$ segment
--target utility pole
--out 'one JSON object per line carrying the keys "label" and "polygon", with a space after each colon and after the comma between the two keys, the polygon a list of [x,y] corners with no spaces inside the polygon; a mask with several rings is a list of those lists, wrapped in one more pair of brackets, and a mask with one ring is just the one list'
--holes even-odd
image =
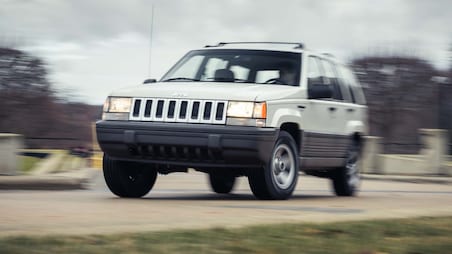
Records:
{"label": "utility pole", "polygon": [[148,71],[148,77],[151,77],[151,70],[152,54],[152,50],[153,32],[154,14],[154,6],[152,3],[151,12],[151,22],[149,42],[149,54]]}

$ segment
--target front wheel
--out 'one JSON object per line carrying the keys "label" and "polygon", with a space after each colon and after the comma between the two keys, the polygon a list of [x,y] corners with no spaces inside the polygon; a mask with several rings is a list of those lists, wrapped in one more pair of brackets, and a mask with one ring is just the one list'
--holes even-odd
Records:
{"label": "front wheel", "polygon": [[220,194],[227,194],[231,192],[234,186],[236,179],[236,178],[233,174],[223,173],[213,172],[215,173],[209,173],[209,179],[210,185],[213,191]]}
{"label": "front wheel", "polygon": [[273,149],[271,158],[267,165],[262,169],[256,170],[250,173],[248,177],[250,187],[254,195],[259,199],[268,199],[279,200],[288,199],[292,194],[295,189],[298,178],[298,171],[299,167],[297,150],[295,141],[290,134],[284,131],[281,131]]}
{"label": "front wheel", "polygon": [[335,192],[337,196],[353,196],[357,193],[360,183],[360,172],[359,168],[360,150],[360,146],[357,141],[353,141],[352,145],[350,147],[348,152],[345,166],[337,170],[332,172],[332,184]]}
{"label": "front wheel", "polygon": [[141,197],[147,194],[152,188],[156,180],[157,172],[152,164],[147,164],[132,162],[120,161],[112,159],[104,153],[103,162],[103,172],[106,183],[111,192],[120,197],[135,198]]}

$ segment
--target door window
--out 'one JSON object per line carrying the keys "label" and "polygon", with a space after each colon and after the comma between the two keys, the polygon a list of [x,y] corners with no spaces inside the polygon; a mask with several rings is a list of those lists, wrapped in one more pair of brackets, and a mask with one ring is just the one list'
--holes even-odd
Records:
{"label": "door window", "polygon": [[339,86],[341,90],[344,101],[351,103],[354,103],[354,98],[353,100],[349,85],[346,81],[341,73],[340,67],[341,69],[343,65],[339,64],[333,64],[334,72],[336,75]]}
{"label": "door window", "polygon": [[364,94],[360,86],[358,81],[353,73],[349,68],[342,66],[339,69],[344,81],[347,85],[349,88],[351,96],[353,101],[358,104],[365,105],[366,101],[365,100]]}
{"label": "door window", "polygon": [[308,87],[312,85],[323,84],[324,84],[322,72],[318,58],[313,56],[310,56],[308,59],[308,74],[307,72]]}
{"label": "door window", "polygon": [[343,100],[342,93],[339,86],[338,81],[338,79],[335,72],[334,73],[334,68],[333,63],[325,59],[322,59],[321,61],[325,75],[324,79],[326,83],[330,84],[332,86],[333,90],[333,97],[331,98],[338,100]]}

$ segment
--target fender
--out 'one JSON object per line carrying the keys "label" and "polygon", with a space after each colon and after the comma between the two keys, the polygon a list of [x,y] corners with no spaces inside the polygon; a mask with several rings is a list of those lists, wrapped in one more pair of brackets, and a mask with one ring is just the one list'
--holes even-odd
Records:
{"label": "fender", "polygon": [[279,108],[273,111],[271,109],[269,113],[270,117],[267,120],[267,127],[274,127],[278,128],[284,123],[290,122],[297,123],[299,126],[301,130],[302,128],[302,112],[296,108],[296,105],[292,106],[294,107],[289,107]]}

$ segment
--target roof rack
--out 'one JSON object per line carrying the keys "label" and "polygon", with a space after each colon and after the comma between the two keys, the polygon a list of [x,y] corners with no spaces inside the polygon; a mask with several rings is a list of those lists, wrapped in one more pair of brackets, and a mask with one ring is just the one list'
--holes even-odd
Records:
{"label": "roof rack", "polygon": [[207,45],[204,47],[220,47],[229,44],[282,44],[295,45],[294,49],[303,49],[304,47],[303,43],[289,42],[221,42],[216,45]]}
{"label": "roof rack", "polygon": [[336,57],[332,54],[330,53],[323,53],[321,54],[329,57],[334,58]]}

